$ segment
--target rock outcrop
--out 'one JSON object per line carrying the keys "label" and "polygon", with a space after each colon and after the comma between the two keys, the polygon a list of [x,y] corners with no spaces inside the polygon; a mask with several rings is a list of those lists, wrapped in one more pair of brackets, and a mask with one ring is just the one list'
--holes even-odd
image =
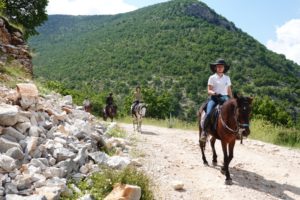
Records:
{"label": "rock outcrop", "polygon": [[221,17],[208,7],[206,5],[199,3],[194,3],[188,6],[187,7],[185,11],[187,15],[193,16],[198,18],[202,18],[202,19],[214,24],[218,26],[220,26],[231,31],[236,31],[238,30],[233,23],[232,23]]}
{"label": "rock outcrop", "polygon": [[[0,86],[0,199],[25,199],[20,196],[27,196],[27,199],[59,199],[61,195],[65,195],[70,192],[67,186],[67,178],[78,180],[100,170],[98,165],[106,165],[107,167],[120,169],[130,164],[132,164],[128,154],[129,147],[127,142],[123,139],[109,137],[106,133],[113,124],[105,128],[94,116],[89,113],[84,111],[82,107],[77,106],[72,103],[72,96],[66,96],[63,97],[58,94],[51,94],[41,97],[35,85],[28,83],[26,84],[18,84],[15,90]],[[110,156],[98,149],[105,144],[109,148],[115,148],[119,154],[115,156]]]}
{"label": "rock outcrop", "polygon": [[10,25],[8,21],[4,18],[0,16],[0,66],[2,63],[2,65],[9,61],[13,59],[20,63],[28,72],[32,74],[32,58],[29,51],[29,47],[27,46],[22,34],[22,32],[18,29]]}

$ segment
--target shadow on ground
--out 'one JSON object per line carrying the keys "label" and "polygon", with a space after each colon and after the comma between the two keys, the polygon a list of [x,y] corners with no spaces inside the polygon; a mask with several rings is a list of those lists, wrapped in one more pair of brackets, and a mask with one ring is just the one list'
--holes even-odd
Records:
{"label": "shadow on ground", "polygon": [[142,131],[141,134],[150,135],[158,135],[158,134],[153,132],[147,131]]}
{"label": "shadow on ground", "polygon": [[[300,188],[293,185],[277,183],[277,182],[273,180],[269,180],[262,176],[254,172],[249,171],[235,167],[233,167],[229,169],[230,171],[231,177],[233,181],[233,184],[250,189],[265,193],[276,198],[288,200],[294,200],[296,199],[291,197],[286,193],[287,191],[294,194],[298,196],[300,196]],[[221,173],[220,170],[222,166],[218,164],[217,166],[210,165],[207,167],[213,168],[217,170]],[[224,182],[225,180],[225,175],[224,177]]]}

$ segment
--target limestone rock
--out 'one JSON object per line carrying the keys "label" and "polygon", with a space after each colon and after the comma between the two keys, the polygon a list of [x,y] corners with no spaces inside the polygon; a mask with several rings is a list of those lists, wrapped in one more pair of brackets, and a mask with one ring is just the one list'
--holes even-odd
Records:
{"label": "limestone rock", "polygon": [[139,200],[141,197],[141,188],[138,186],[131,185],[125,184],[116,184],[114,188],[110,194],[103,199],[106,200],[115,200],[119,199],[130,200]]}

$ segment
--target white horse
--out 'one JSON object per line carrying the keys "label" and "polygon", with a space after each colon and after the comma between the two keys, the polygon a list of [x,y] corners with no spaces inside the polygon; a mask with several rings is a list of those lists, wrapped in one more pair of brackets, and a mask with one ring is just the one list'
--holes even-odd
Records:
{"label": "white horse", "polygon": [[134,109],[132,114],[133,118],[133,125],[134,131],[136,131],[141,132],[142,118],[145,116],[146,112],[146,104],[142,103],[140,103],[136,105]]}

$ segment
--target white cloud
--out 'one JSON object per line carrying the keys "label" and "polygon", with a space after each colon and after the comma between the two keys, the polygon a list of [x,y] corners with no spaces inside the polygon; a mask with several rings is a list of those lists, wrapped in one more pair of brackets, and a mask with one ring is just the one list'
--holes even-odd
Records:
{"label": "white cloud", "polygon": [[289,59],[293,60],[294,61],[300,65],[300,19],[292,19],[280,27],[276,28],[276,33],[277,37],[275,41],[271,40],[268,41],[266,46],[271,50],[278,53],[283,54]]}
{"label": "white cloud", "polygon": [[50,14],[57,14],[78,15],[95,15],[99,14],[103,15],[108,14],[114,14],[128,12],[137,9],[137,7],[128,4],[123,1],[125,0],[49,0],[49,2],[47,8],[47,13]]}

